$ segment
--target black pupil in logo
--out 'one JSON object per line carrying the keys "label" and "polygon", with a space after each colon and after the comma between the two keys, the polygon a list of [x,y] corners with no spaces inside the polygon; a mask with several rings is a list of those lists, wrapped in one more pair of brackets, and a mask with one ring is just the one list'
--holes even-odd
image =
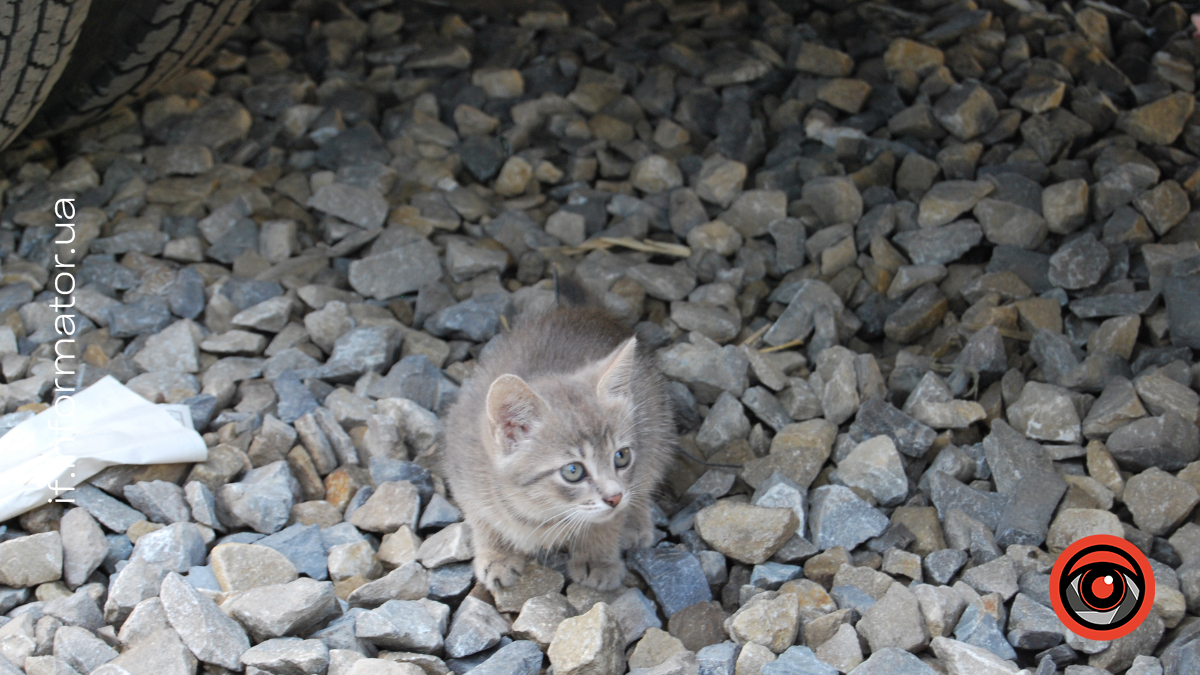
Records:
{"label": "black pupil in logo", "polygon": [[[1097,630],[1111,630],[1121,627],[1135,616],[1141,606],[1145,585],[1141,570],[1134,560],[1124,551],[1112,546],[1102,544],[1083,549],[1074,555],[1064,568],[1065,572],[1060,578],[1060,592],[1064,608],[1071,617],[1085,627]],[[1085,556],[1093,557],[1100,552],[1109,552],[1128,562],[1128,566],[1109,559],[1091,562],[1081,561]]]}

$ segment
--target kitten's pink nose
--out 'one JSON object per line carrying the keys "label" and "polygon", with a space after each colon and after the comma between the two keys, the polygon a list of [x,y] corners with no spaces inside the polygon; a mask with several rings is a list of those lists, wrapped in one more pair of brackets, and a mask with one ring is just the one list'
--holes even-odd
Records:
{"label": "kitten's pink nose", "polygon": [[602,499],[611,507],[616,508],[620,502],[623,496],[620,492],[616,494]]}

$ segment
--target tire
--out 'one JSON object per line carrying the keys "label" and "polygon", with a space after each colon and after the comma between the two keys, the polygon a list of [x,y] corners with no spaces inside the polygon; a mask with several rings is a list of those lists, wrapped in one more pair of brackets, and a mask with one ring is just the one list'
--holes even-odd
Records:
{"label": "tire", "polygon": [[[6,126],[0,140],[0,148],[10,143],[23,127],[29,136],[46,137],[92,122],[113,107],[130,103],[187,68],[195,65],[244,21],[258,0],[73,0],[0,0],[0,5],[31,6],[44,12],[64,4],[78,11],[79,20],[63,22],[66,27],[74,27],[69,44],[65,44],[37,96],[12,96],[9,82],[0,81],[0,98],[17,107],[26,98],[30,99],[20,125]],[[40,66],[28,58],[23,66],[14,68],[20,77]]]}
{"label": "tire", "polygon": [[88,14],[90,0],[0,0],[0,119],[0,149],[6,146],[24,130],[47,98],[67,66]]}

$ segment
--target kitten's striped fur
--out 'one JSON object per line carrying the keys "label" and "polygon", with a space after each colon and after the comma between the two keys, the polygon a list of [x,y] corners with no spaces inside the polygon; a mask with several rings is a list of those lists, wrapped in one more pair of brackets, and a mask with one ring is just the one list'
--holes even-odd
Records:
{"label": "kitten's striped fur", "polygon": [[[472,532],[476,577],[492,590],[515,582],[530,556],[563,548],[571,555],[567,570],[573,580],[604,591],[618,587],[625,573],[620,550],[652,544],[651,497],[671,457],[675,432],[669,397],[652,355],[640,348],[632,332],[600,308],[561,306],[527,319],[486,349],[448,416],[441,456],[442,470]],[[562,468],[575,461],[584,465],[587,476],[575,484],[563,477]],[[633,456],[623,469],[614,464],[614,452],[629,447]],[[561,298],[579,300],[582,290],[571,284]]]}

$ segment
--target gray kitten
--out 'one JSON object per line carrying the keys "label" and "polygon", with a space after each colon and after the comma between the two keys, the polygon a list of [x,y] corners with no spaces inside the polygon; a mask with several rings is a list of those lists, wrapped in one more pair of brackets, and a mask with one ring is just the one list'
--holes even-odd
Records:
{"label": "gray kitten", "polygon": [[671,457],[675,431],[670,402],[653,356],[641,350],[633,333],[601,309],[583,307],[559,307],[527,320],[489,346],[462,387],[457,401],[447,416],[441,462],[443,474],[473,533],[475,575],[492,591],[515,583],[530,556],[565,549],[569,554],[568,572],[572,580],[603,591],[619,587],[626,573],[619,552],[652,544],[651,497]]}

